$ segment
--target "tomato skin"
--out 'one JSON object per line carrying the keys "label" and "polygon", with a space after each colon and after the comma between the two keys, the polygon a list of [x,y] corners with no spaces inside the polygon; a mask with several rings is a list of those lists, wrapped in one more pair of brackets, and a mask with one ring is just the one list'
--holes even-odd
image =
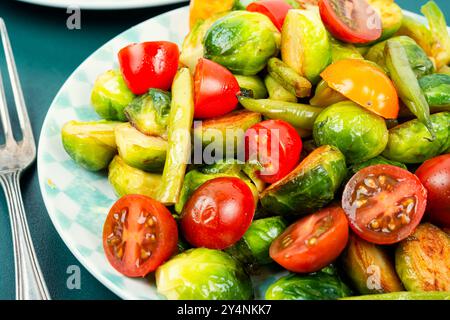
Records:
{"label": "tomato skin", "polygon": [[[349,26],[334,8],[340,5],[341,2],[334,0],[320,0],[318,4],[321,17],[324,24],[328,30],[335,38],[348,43],[362,44],[377,40],[381,37],[382,31],[381,18],[373,9],[368,17],[368,13],[371,7],[365,0],[357,0],[349,1],[347,2],[353,4],[353,6],[351,14],[355,13],[355,16],[350,17],[351,22],[355,26]],[[369,20],[373,26],[369,27],[368,24]],[[348,10],[345,8],[340,8],[343,10]]]}
{"label": "tomato skin", "polygon": [[[299,161],[303,145],[301,138],[293,126],[286,122],[281,120],[268,120],[259,123],[253,126],[246,132],[245,139],[245,143],[246,161],[254,159],[256,155],[259,159],[263,158],[261,162],[266,171],[264,174],[259,175],[262,180],[267,183],[274,183],[282,179],[296,167]],[[277,148],[278,156],[271,153]],[[273,134],[278,129],[278,137]],[[278,148],[271,143],[279,144]]]}
{"label": "tomato skin", "polygon": [[[270,257],[283,267],[292,272],[307,273],[318,271],[332,262],[339,256],[346,246],[349,235],[348,221],[342,208],[336,206],[323,209],[311,215],[305,217],[299,220],[287,228],[272,244],[270,248]],[[312,239],[316,239],[315,244],[310,244]],[[324,221],[321,230],[320,225],[321,221]]]}
{"label": "tomato skin", "polygon": [[292,6],[287,3],[283,0],[262,0],[260,1],[251,3],[247,6],[246,10],[252,12],[256,12],[261,13],[269,17],[276,27],[281,31],[283,26],[284,21],[288,11],[293,8]]}
{"label": "tomato skin", "polygon": [[254,197],[250,189],[245,182],[238,178],[230,177],[222,177],[207,181],[196,190],[184,207],[181,218],[181,228],[186,239],[190,244],[196,247],[204,247],[212,249],[224,249],[234,244],[242,237],[249,227],[254,217],[255,205]]}
{"label": "tomato skin", "polygon": [[345,59],[336,62],[326,68],[321,74],[322,78],[327,82],[329,86],[340,93],[361,106],[387,119],[397,119],[399,112],[399,100],[397,92],[391,80],[378,68],[372,64],[363,60]]}
{"label": "tomato skin", "polygon": [[[342,206],[347,215],[351,229],[360,237],[369,242],[382,245],[400,242],[412,234],[423,217],[427,203],[427,191],[420,181],[417,176],[404,169],[390,165],[374,165],[361,170],[352,177],[345,187],[342,199]],[[359,200],[364,201],[358,204]]]}
{"label": "tomato skin", "polygon": [[426,213],[430,221],[443,227],[450,228],[450,153],[425,161],[418,169],[415,173],[428,191],[428,199]]}
{"label": "tomato skin", "polygon": [[[129,277],[144,277],[149,273],[155,271],[160,265],[171,257],[177,250],[178,235],[177,224],[168,209],[157,201],[142,195],[126,195],[118,200],[111,208],[104,224],[103,233],[103,247],[107,258],[111,265],[119,272]],[[142,251],[149,254],[143,262]],[[115,243],[111,242],[116,239],[111,236],[117,236],[119,243]],[[117,256],[120,249],[122,249],[122,254],[120,258]],[[122,245],[120,247],[114,246],[116,244]],[[126,212],[125,217],[122,212]],[[139,266],[135,263],[139,261]]]}
{"label": "tomato skin", "polygon": [[146,93],[151,88],[155,88],[163,90],[169,90],[172,84],[175,75],[178,69],[178,64],[180,52],[178,47],[175,43],[164,41],[148,42],[130,44],[119,51],[118,56],[121,72],[128,87],[133,93],[138,95]]}
{"label": "tomato skin", "polygon": [[194,117],[197,119],[207,119],[222,116],[234,110],[238,105],[237,95],[240,91],[239,84],[233,74],[224,67],[210,60],[204,58],[200,58],[195,71],[194,80],[195,104]]}

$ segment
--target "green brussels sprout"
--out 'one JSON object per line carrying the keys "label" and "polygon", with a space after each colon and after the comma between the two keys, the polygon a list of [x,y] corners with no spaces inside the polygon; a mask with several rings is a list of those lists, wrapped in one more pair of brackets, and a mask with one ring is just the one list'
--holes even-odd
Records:
{"label": "green brussels sprout", "polygon": [[222,251],[203,248],[198,248],[189,250],[177,255],[157,269],[156,274],[156,283],[158,292],[171,300],[247,300],[253,298],[252,284],[250,278],[245,272],[242,266],[228,254]]}
{"label": "green brussels sprout", "polygon": [[399,292],[380,294],[373,295],[357,296],[340,299],[342,300],[450,300],[450,292],[433,292]]}
{"label": "green brussels sprout", "polygon": [[382,155],[390,160],[397,161],[408,164],[421,163],[442,153],[450,147],[450,112],[442,112],[431,115],[431,121],[436,137],[433,141],[426,126],[416,119],[406,122],[389,130],[389,138],[387,146]]}
{"label": "green brussels sprout", "polygon": [[266,211],[279,215],[303,215],[312,213],[326,205],[333,200],[335,193],[340,186],[347,174],[347,170],[344,155],[336,148],[332,146],[323,146],[316,149],[310,154],[289,174],[279,181],[269,186],[260,196],[261,203]]}
{"label": "green brussels sprout", "polygon": [[[406,52],[408,59],[412,69],[418,78],[423,76],[434,72],[434,67],[433,63],[429,58],[423,49],[411,38],[407,36],[397,36],[388,40],[390,41],[394,41],[402,45]],[[373,46],[368,52],[365,57],[365,58],[378,64],[385,72],[389,72],[388,71],[385,60],[385,49],[387,41],[383,41]]]}
{"label": "green brussels sprout", "polygon": [[269,250],[271,243],[287,228],[287,222],[281,217],[271,217],[253,221],[241,240],[240,240],[234,245],[226,250],[230,254],[245,265],[263,265],[273,262],[269,255]]}
{"label": "green brussels sprout", "polygon": [[419,84],[431,109],[439,109],[442,111],[450,111],[450,75],[444,74],[434,74],[426,76],[419,79]]}
{"label": "green brussels sprout", "polygon": [[365,241],[354,235],[351,235],[346,249],[341,257],[343,268],[349,279],[360,294],[370,294],[403,291],[403,287],[397,275],[393,264],[388,255],[383,248],[374,244]]}
{"label": "green brussels sprout", "polygon": [[255,75],[265,67],[269,59],[278,54],[281,38],[280,33],[268,17],[263,14],[245,11],[234,11],[216,21],[208,30],[204,38],[205,57],[218,63],[226,67],[234,73],[244,75]]}
{"label": "green brussels sprout", "polygon": [[98,115],[104,119],[109,120],[128,121],[123,111],[127,105],[132,102],[135,96],[134,95],[127,86],[120,71],[116,70],[110,70],[97,77],[91,95],[91,101],[94,108]]}
{"label": "green brussels sprout", "polygon": [[71,158],[78,164],[84,168],[91,171],[98,171],[107,168],[110,162],[117,152],[114,130],[121,122],[102,121],[86,122],[70,121],[64,125],[61,132],[63,147]]}
{"label": "green brussels sprout", "polygon": [[279,279],[268,288],[265,296],[266,300],[336,300],[340,298],[346,297],[351,295],[351,290],[341,280],[334,269],[328,267],[318,272],[304,275],[290,274]]}
{"label": "green brussels sprout", "polygon": [[395,260],[396,270],[403,284],[408,291],[450,291],[450,263],[450,236],[438,228],[428,223],[426,223],[418,226],[413,234],[399,244],[396,251]]}
{"label": "green brussels sprout", "polygon": [[257,76],[251,76],[235,75],[235,77],[238,82],[241,89],[251,90],[253,94],[253,98],[258,99],[264,99],[268,97],[268,93],[265,85],[263,81]]}
{"label": "green brussels sprout", "polygon": [[354,45],[346,43],[344,43],[331,37],[330,36],[331,51],[332,63],[336,62],[340,60],[349,59],[364,59],[360,52],[358,51]]}
{"label": "green brussels sprout", "polygon": [[170,112],[171,102],[170,93],[157,89],[150,89],[149,92],[134,99],[124,110],[126,116],[132,125],[142,133],[154,136],[166,136],[168,117]]}
{"label": "green brussels sprout", "polygon": [[130,194],[140,194],[148,196],[157,200],[157,196],[162,179],[160,174],[154,174],[145,172],[139,169],[134,168],[126,164],[120,156],[116,156],[109,166],[108,180],[113,187],[116,193],[119,197]]}
{"label": "green brussels sprout", "polygon": [[394,35],[400,28],[402,24],[403,14],[402,9],[392,0],[367,0],[370,5],[378,12],[381,18],[382,26],[382,34],[378,41],[386,40]]}
{"label": "green brussels sprout", "polygon": [[316,88],[314,97],[311,98],[310,103],[313,106],[323,107],[327,107],[332,105],[336,103],[348,100],[347,98],[337,91],[329,87],[327,81],[321,80]]}
{"label": "green brussels sprout", "polygon": [[396,166],[401,168],[407,170],[407,166],[404,164],[400,162],[387,159],[382,156],[378,156],[376,157],[371,159],[360,163],[355,164],[351,166],[350,166],[347,178],[348,178],[349,181],[351,177],[361,170],[365,168],[370,166],[382,164],[386,164]]}
{"label": "green brussels sprout", "polygon": [[386,146],[388,141],[388,132],[385,121],[381,117],[350,101],[335,104],[330,106],[320,113],[314,124],[313,136],[317,145],[332,145],[336,147],[345,155],[347,162],[351,164],[366,161],[382,153]]}

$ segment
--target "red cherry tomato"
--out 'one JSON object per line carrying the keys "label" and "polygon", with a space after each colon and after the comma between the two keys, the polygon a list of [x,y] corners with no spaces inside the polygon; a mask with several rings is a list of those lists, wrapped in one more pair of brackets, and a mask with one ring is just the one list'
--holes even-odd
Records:
{"label": "red cherry tomato", "polygon": [[270,257],[283,267],[293,272],[306,273],[318,271],[332,262],[341,254],[347,244],[349,231],[347,219],[343,210],[339,207],[330,207],[321,210],[314,214],[305,217],[288,227],[272,244],[270,248]]}
{"label": "red cherry tomato", "polygon": [[443,227],[450,228],[450,154],[447,154],[431,159],[423,163],[416,172],[419,179],[428,191],[428,199],[426,211],[430,221]]}
{"label": "red cherry tomato", "polygon": [[195,247],[204,247],[212,249],[224,249],[234,244],[242,237],[249,227],[253,219],[255,208],[255,203],[253,194],[247,184],[240,179],[231,177],[223,177],[209,180],[198,188],[187,202],[183,210],[181,221],[181,227],[186,240]]}
{"label": "red cherry tomato", "polygon": [[151,88],[155,88],[165,90],[169,90],[178,68],[179,56],[179,51],[178,46],[174,43],[163,41],[157,42],[149,42],[137,43],[129,45],[120,50],[118,54],[119,61],[122,74],[127,85],[132,92],[136,94],[143,94]]}
{"label": "red cherry tomato", "polygon": [[260,173],[260,178],[267,183],[275,183],[283,178],[295,168],[299,161],[302,148],[302,142],[301,138],[293,126],[286,122],[281,120],[267,120],[259,123],[253,126],[246,132],[245,139],[245,144],[246,160],[251,162],[257,160],[264,168]]}
{"label": "red cherry tomato", "polygon": [[145,196],[139,195],[128,195],[119,199],[112,207],[106,219],[103,230],[103,247],[108,260],[115,269],[126,276],[133,277],[143,277],[152,272],[175,253],[177,249],[178,234],[176,222],[166,207],[157,201]]}
{"label": "red cherry tomato", "polygon": [[375,165],[363,169],[354,175],[345,188],[342,200],[342,206],[346,213],[352,230],[359,236],[367,241],[378,244],[390,244],[399,242],[409,236],[415,229],[422,219],[427,202],[427,191],[416,176],[408,171],[392,165]]}
{"label": "red cherry tomato", "polygon": [[366,43],[379,39],[382,33],[382,25],[380,15],[364,0],[319,0],[319,7],[320,13],[323,22],[331,34],[336,38],[349,43]]}
{"label": "red cherry tomato", "polygon": [[261,13],[269,17],[276,27],[281,31],[283,26],[284,21],[288,11],[293,7],[287,3],[283,0],[260,0],[262,1],[253,2],[248,5],[246,9],[248,11]]}
{"label": "red cherry tomato", "polygon": [[207,59],[200,58],[195,71],[194,80],[195,104],[195,108],[194,117],[198,119],[205,119],[222,116],[236,109],[238,102],[236,95],[241,91],[239,85],[233,74],[223,66]]}

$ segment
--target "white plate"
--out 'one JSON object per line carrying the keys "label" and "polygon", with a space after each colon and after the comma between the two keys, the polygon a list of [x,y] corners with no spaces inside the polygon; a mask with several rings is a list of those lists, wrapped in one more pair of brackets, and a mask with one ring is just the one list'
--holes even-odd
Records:
{"label": "white plate", "polygon": [[66,8],[70,6],[75,6],[81,9],[106,10],[113,9],[130,9],[137,8],[152,7],[172,4],[184,2],[187,0],[17,0],[19,1],[45,6],[53,7]]}
{"label": "white plate", "polygon": [[[159,40],[168,40],[181,44],[188,29],[188,7],[183,7],[143,22],[115,37],[96,51],[79,66],[68,79],[57,94],[47,114],[40,137],[38,153],[38,170],[40,187],[47,210],[54,225],[66,245],[81,263],[103,284],[123,299],[160,299],[151,280],[127,278],[115,271],[107,261],[102,248],[102,227],[106,215],[116,198],[105,174],[88,172],[75,164],[64,151],[61,141],[60,134],[62,125],[71,120],[85,121],[99,119],[90,104],[90,93],[96,77],[108,69],[117,68],[116,54],[119,49],[132,42]],[[254,278],[256,298],[262,297],[268,285],[280,275],[267,274]],[[417,15],[406,13],[416,17]]]}

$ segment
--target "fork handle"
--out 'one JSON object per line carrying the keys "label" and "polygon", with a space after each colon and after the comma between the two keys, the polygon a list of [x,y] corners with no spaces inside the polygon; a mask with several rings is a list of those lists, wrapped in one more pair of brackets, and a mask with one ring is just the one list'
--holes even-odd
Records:
{"label": "fork handle", "polygon": [[15,266],[15,274],[16,296],[16,300],[50,300],[50,296],[47,289],[35,252],[27,223],[23,202],[20,189],[20,184],[19,180],[21,171],[13,171],[0,176],[0,182],[4,189],[10,215],[13,243]]}

